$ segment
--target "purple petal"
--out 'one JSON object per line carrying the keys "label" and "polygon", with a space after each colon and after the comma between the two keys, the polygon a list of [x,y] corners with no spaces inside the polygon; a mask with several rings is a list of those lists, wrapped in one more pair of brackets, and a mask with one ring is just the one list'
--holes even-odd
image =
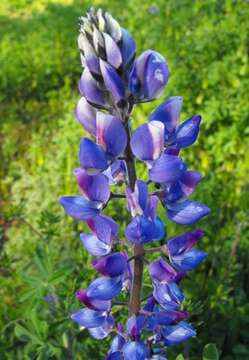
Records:
{"label": "purple petal", "polygon": [[166,347],[167,346],[173,346],[178,344],[192,337],[196,336],[196,332],[191,325],[183,321],[175,325],[167,326],[161,329],[164,337]]}
{"label": "purple petal", "polygon": [[192,117],[179,126],[177,130],[175,135],[174,140],[175,143],[178,148],[182,148],[187,147],[193,144],[196,140],[198,136],[199,132],[200,124],[201,120],[201,116],[197,115]]}
{"label": "purple petal", "polygon": [[148,60],[147,67],[146,71],[144,75],[144,88],[147,95],[145,96],[149,99],[154,99],[158,97],[162,92],[169,79],[169,71],[168,66],[165,59],[164,59],[162,55],[154,51],[153,50]]}
{"label": "purple petal", "polygon": [[63,207],[67,214],[79,221],[81,221],[86,220],[99,214],[99,209],[96,208],[96,203],[95,203],[84,198],[80,196],[64,196],[59,199],[59,202]]}
{"label": "purple petal", "polygon": [[119,294],[122,288],[122,282],[121,277],[116,277],[110,278],[106,277],[102,277],[93,281],[88,288],[87,291],[88,296],[96,299],[103,300],[111,300],[111,299]]}
{"label": "purple petal", "polygon": [[201,174],[195,171],[184,171],[182,174],[181,178],[177,181],[169,185],[165,186],[165,194],[163,199],[164,203],[173,203],[177,201],[181,201],[185,199],[190,196],[197,186],[201,179]]}
{"label": "purple petal", "polygon": [[97,83],[93,78],[90,72],[86,69],[85,69],[81,77],[79,85],[80,93],[92,104],[98,105],[102,107],[105,107],[106,103],[105,96],[102,90],[99,88]]}
{"label": "purple petal", "polygon": [[131,341],[129,342],[128,342],[124,345],[123,350],[124,360],[144,360],[147,358],[148,354],[148,350],[145,344],[141,341]]}
{"label": "purple petal", "polygon": [[151,195],[147,204],[146,211],[145,209],[144,215],[149,218],[154,222],[156,220],[157,214],[157,209],[159,200],[157,196],[156,195]]}
{"label": "purple petal", "polygon": [[136,44],[130,33],[127,30],[123,29],[122,30],[122,39],[121,48],[123,63],[124,67],[129,66],[132,62],[135,56],[136,52]]}
{"label": "purple petal", "polygon": [[180,115],[182,106],[182,97],[178,96],[173,96],[168,99],[164,102],[150,115],[149,120],[150,121],[161,121],[165,126],[166,137],[170,135],[170,134],[174,132],[179,122]]}
{"label": "purple petal", "polygon": [[129,186],[127,186],[126,190],[127,206],[133,217],[137,215],[142,215],[145,210],[147,205],[148,195],[148,189],[147,185],[144,181],[138,180],[137,180],[135,184],[134,190],[133,192]]}
{"label": "purple petal", "polygon": [[150,123],[144,124],[137,128],[133,134],[131,140],[131,146],[133,153],[137,158],[141,160],[146,161],[156,160],[160,155],[163,150],[164,146],[164,126],[161,122],[157,121],[151,121]]}
{"label": "purple petal", "polygon": [[100,146],[96,144],[91,140],[87,138],[85,138],[81,140],[80,145],[79,158],[81,166],[90,174],[95,174],[104,170],[107,169],[108,165],[106,155],[105,153]]}
{"label": "purple petal", "polygon": [[118,351],[121,351],[125,343],[125,338],[119,334],[115,336],[112,341],[110,349],[110,353],[114,353]]}
{"label": "purple petal", "polygon": [[167,250],[169,254],[170,258],[172,256],[177,256],[183,254],[183,253],[188,251],[195,245],[198,240],[204,236],[204,232],[200,229],[195,230],[170,239],[167,243]]}
{"label": "purple petal", "polygon": [[176,181],[180,178],[182,173],[185,169],[185,165],[181,160],[179,157],[171,155],[163,154],[162,154],[160,158],[154,162],[153,166],[152,167],[149,172],[150,178],[152,181],[160,183],[168,182],[172,182]]}
{"label": "purple petal", "polygon": [[88,220],[87,223],[90,228],[97,236],[101,241],[108,243],[112,240],[110,239],[117,237],[119,231],[118,226],[115,221],[111,218],[105,215],[101,214],[101,215],[95,217]]}
{"label": "purple petal", "polygon": [[152,100],[159,96],[168,81],[169,73],[168,67],[166,63],[164,58],[158,53],[151,50],[147,50],[140,55],[136,60],[133,67],[129,77],[129,89],[137,101],[147,101]]}
{"label": "purple petal", "polygon": [[154,306],[155,308],[156,301],[153,296],[150,296],[147,301],[143,309],[147,311],[152,312],[154,311]]}
{"label": "purple petal", "polygon": [[187,272],[192,270],[196,268],[208,255],[204,252],[198,249],[193,249],[181,255],[171,257],[171,261],[175,268],[179,271],[183,272]]}
{"label": "purple petal", "polygon": [[107,337],[112,330],[114,325],[114,320],[112,316],[108,316],[105,321],[100,327],[92,328],[91,328],[88,330],[91,336],[96,339],[99,340],[101,340]]}
{"label": "purple petal", "polygon": [[189,314],[185,311],[178,311],[171,310],[167,311],[162,311],[155,313],[155,322],[159,325],[171,325],[187,318]]}
{"label": "purple petal", "polygon": [[92,328],[100,326],[103,324],[107,316],[105,312],[100,311],[96,311],[89,309],[85,308],[76,312],[71,315],[71,319],[76,322],[81,326],[88,328]]}
{"label": "purple petal", "polygon": [[126,132],[123,125],[119,119],[111,115],[106,114],[99,112],[97,114],[97,143],[102,146],[109,156],[113,157],[117,157],[123,153],[125,149],[127,142],[127,137]]}
{"label": "purple petal", "polygon": [[194,201],[186,200],[185,202],[173,204],[168,207],[167,212],[168,217],[172,220],[178,224],[187,225],[193,224],[194,223],[198,221],[205,216],[209,214],[210,210],[209,208],[202,204]]}
{"label": "purple petal", "polygon": [[81,191],[89,200],[98,202],[102,203],[106,203],[108,200],[110,196],[109,182],[107,177],[105,175],[101,174],[93,175],[89,175],[83,170],[79,168],[74,170],[74,174],[76,177],[79,186]]}
{"label": "purple petal", "polygon": [[80,34],[78,38],[78,42],[79,48],[83,51],[84,55],[85,62],[85,66],[87,66],[90,71],[97,74],[100,74],[99,62],[98,58],[94,49],[89,42],[86,37],[85,34],[81,33]]}
{"label": "purple petal", "polygon": [[125,181],[127,172],[126,166],[124,161],[122,160],[115,160],[112,164],[104,173],[108,178],[109,180],[110,185],[114,185],[120,182],[121,182]]}
{"label": "purple petal", "polygon": [[126,237],[134,244],[141,244],[156,240],[161,240],[165,233],[164,229],[164,225],[159,217],[157,217],[155,222],[152,221],[143,216],[136,216],[128,225],[125,232]]}
{"label": "purple petal", "polygon": [[115,253],[108,256],[93,260],[92,264],[96,270],[102,274],[107,276],[114,277],[121,275],[126,271],[127,267],[127,259],[120,253]]}
{"label": "purple petal", "polygon": [[111,308],[111,301],[105,301],[89,298],[89,297],[86,290],[82,289],[81,289],[76,292],[76,297],[80,302],[84,304],[89,308],[93,310],[100,311],[109,311]]}
{"label": "purple petal", "polygon": [[179,287],[174,283],[167,283],[169,284],[163,283],[154,283],[154,290],[153,295],[154,297],[161,306],[166,310],[175,310],[180,307],[181,304],[184,298],[183,294],[180,291]]}
{"label": "purple petal", "polygon": [[120,77],[114,68],[103,60],[100,60],[100,65],[101,71],[106,88],[107,88],[112,95],[113,99],[118,102],[118,101],[126,99],[125,98],[125,91],[124,86]]}
{"label": "purple petal", "polygon": [[138,340],[143,329],[144,328],[146,319],[144,315],[132,315],[127,321],[127,325],[126,323],[128,335],[130,336],[132,340]]}
{"label": "purple petal", "polygon": [[117,44],[116,43],[109,34],[105,33],[103,33],[105,43],[105,47],[107,56],[107,62],[115,68],[117,69],[121,66],[122,62],[122,58],[120,50]]}
{"label": "purple petal", "polygon": [[87,251],[92,255],[95,256],[103,256],[109,254],[111,250],[111,244],[108,244],[107,240],[106,243],[98,239],[98,237],[94,235],[90,234],[80,234],[80,238]]}
{"label": "purple petal", "polygon": [[102,360],[124,360],[124,358],[121,352],[119,351],[115,352],[114,352],[110,354]]}
{"label": "purple petal", "polygon": [[151,276],[154,281],[164,282],[166,283],[174,281],[176,279],[177,273],[161,256],[160,258],[159,256],[158,261],[152,262],[150,263],[149,270]]}
{"label": "purple petal", "polygon": [[94,135],[96,134],[96,109],[88,103],[84,97],[81,97],[81,98],[78,103],[75,111],[75,115],[77,119],[85,129],[85,130]]}
{"label": "purple petal", "polygon": [[201,180],[202,179],[202,175],[199,172],[195,171],[186,171],[185,173],[184,171],[182,178],[180,179],[182,190],[185,195],[186,196],[190,196],[193,192],[196,187]]}

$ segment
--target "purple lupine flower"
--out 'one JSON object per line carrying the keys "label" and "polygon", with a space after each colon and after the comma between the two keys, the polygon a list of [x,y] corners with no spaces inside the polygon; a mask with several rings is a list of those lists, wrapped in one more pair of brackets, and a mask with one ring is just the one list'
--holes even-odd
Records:
{"label": "purple lupine flower", "polygon": [[[185,321],[190,314],[184,309],[184,296],[180,289],[186,273],[196,268],[208,255],[194,246],[204,234],[200,229],[167,239],[166,225],[158,215],[159,204],[164,207],[167,218],[181,225],[191,225],[206,216],[210,210],[203,204],[189,198],[202,178],[200,172],[189,170],[184,160],[179,156],[180,150],[193,144],[198,137],[201,117],[196,114],[180,124],[182,99],[179,95],[171,97],[158,106],[145,123],[132,130],[131,112],[135,104],[156,99],[163,91],[168,81],[169,75],[168,65],[162,55],[152,50],[146,50],[136,59],[136,44],[130,33],[121,27],[111,15],[101,9],[90,9],[86,16],[80,19],[80,31],[78,42],[83,70],[79,83],[80,97],[74,115],[90,136],[80,139],[79,166],[74,172],[79,188],[80,195],[62,197],[59,202],[70,216],[87,224],[91,233],[80,233],[80,239],[85,249],[93,258],[91,263],[95,271],[100,274],[87,288],[76,290],[76,298],[82,307],[72,313],[71,319],[80,326],[87,329],[93,338],[101,340],[114,332],[114,337],[105,360],[165,360],[170,347],[196,336],[193,326]],[[110,201],[124,201],[131,218],[125,229],[125,239],[120,235],[117,222],[104,213]],[[115,317],[120,316],[119,306],[129,306],[129,316],[125,324],[117,323]],[[146,285],[146,297],[142,300],[143,272],[148,270],[151,278],[151,289]],[[137,179],[135,158],[144,163],[146,180]],[[146,245],[160,240],[165,244],[152,248]],[[158,251],[160,256],[149,263],[150,254]]]}
{"label": "purple lupine flower", "polygon": [[133,217],[133,219],[128,225],[126,229],[126,238],[133,243],[141,243],[141,244],[156,240],[162,239],[165,233],[164,225],[160,217],[156,216],[157,211],[158,199],[154,196],[148,196],[148,190],[147,185],[145,182],[138,180],[135,184],[133,192],[128,186],[126,190],[127,205],[130,212]]}
{"label": "purple lupine flower", "polygon": [[124,346],[122,350],[124,358],[124,360],[136,359],[137,360],[144,360],[147,358],[148,354],[148,349],[145,344],[141,341],[128,341]]}
{"label": "purple lupine flower", "polygon": [[175,281],[177,276],[177,272],[161,257],[160,258],[159,256],[158,261],[151,262],[149,267],[149,271],[153,281],[164,282],[166,283],[169,282]]}
{"label": "purple lupine flower", "polygon": [[124,273],[127,269],[127,258],[121,253],[113,253],[113,254],[93,260],[92,262],[93,266],[96,270],[102,274],[107,276],[114,277],[124,274]]}
{"label": "purple lupine flower", "polygon": [[180,114],[182,105],[182,98],[178,96],[175,96],[168,99],[163,103],[150,115],[149,120],[150,122],[159,121],[163,123],[165,131],[164,132],[165,146],[170,147],[182,148],[187,147],[193,144],[196,140],[199,133],[199,130],[201,119],[200,115],[195,115],[179,125]]}
{"label": "purple lupine flower", "polygon": [[169,70],[166,62],[162,55],[152,50],[147,50],[140,55],[136,60],[134,64],[133,68],[129,76],[129,82],[128,86],[130,91],[134,97],[136,102],[146,101],[150,101],[156,98],[160,95],[168,81],[169,75]]}
{"label": "purple lupine flower", "polygon": [[195,268],[207,257],[206,253],[200,250],[196,249],[191,249],[195,244],[205,233],[201,230],[195,230],[192,232],[186,233],[180,236],[170,239],[166,245],[170,260],[172,264],[178,271],[183,272],[187,272]]}

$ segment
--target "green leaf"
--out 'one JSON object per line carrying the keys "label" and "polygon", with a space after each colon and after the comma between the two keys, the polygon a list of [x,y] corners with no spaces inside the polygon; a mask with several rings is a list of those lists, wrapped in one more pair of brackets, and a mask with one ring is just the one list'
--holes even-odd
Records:
{"label": "green leaf", "polygon": [[179,354],[176,358],[176,360],[184,360],[184,358],[182,354]]}
{"label": "green leaf", "polygon": [[218,351],[215,344],[211,343],[206,345],[205,346],[203,352],[203,360],[219,360],[219,356]]}

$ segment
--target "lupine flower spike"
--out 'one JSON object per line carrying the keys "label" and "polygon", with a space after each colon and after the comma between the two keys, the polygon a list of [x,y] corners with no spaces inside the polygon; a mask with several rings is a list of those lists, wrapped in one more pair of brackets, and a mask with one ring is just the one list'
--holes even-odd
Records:
{"label": "lupine flower spike", "polygon": [[[189,198],[201,179],[200,173],[189,169],[180,154],[181,150],[193,144],[197,139],[200,127],[201,116],[195,115],[180,123],[182,100],[181,96],[173,96],[162,103],[149,117],[147,122],[132,130],[131,114],[135,104],[154,100],[162,93],[169,79],[169,71],[167,63],[162,55],[152,50],[146,50],[136,58],[136,44],[130,33],[121,27],[110,14],[100,9],[91,9],[86,16],[80,19],[80,32],[78,41],[83,71],[79,83],[80,99],[76,107],[75,116],[89,135],[79,141],[79,167],[74,172],[80,195],[62,197],[59,202],[71,217],[88,225],[90,233],[80,233],[80,239],[84,247],[92,257],[92,266],[100,275],[85,289],[79,289],[76,293],[76,297],[80,303],[80,308],[71,315],[71,319],[82,327],[87,328],[91,336],[97,339],[103,339],[113,332],[114,337],[105,360],[148,359],[161,360],[166,359],[168,348],[196,336],[196,331],[187,320],[189,313],[183,309],[184,296],[180,289],[180,283],[186,274],[196,268],[208,255],[194,247],[205,233],[200,229],[187,232],[166,240],[166,226],[157,214],[158,206],[164,206],[168,220],[181,225],[192,225],[208,214],[210,210],[204,205]],[[120,201],[119,198],[126,198],[126,205],[131,217],[124,234],[126,240],[122,239],[122,250],[125,243],[130,244],[125,251],[118,251],[120,242],[119,228],[115,220],[107,216],[104,212],[110,200]],[[117,304],[126,306],[128,319],[125,325],[116,322]],[[143,162],[147,169],[147,180],[136,179],[136,161]],[[151,291],[144,293],[142,285],[143,271],[149,271],[151,279]],[[161,256],[149,263],[148,256],[158,250]],[[125,191],[121,194],[110,189],[123,184]],[[150,244],[160,240],[163,245],[152,248]]]}

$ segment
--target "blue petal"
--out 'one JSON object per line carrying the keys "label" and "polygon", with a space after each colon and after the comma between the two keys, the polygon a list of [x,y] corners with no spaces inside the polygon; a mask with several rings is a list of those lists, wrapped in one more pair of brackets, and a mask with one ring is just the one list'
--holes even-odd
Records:
{"label": "blue petal", "polygon": [[141,333],[145,325],[146,317],[143,315],[132,315],[127,321],[127,325],[126,323],[128,333],[131,339],[135,340],[139,339]]}
{"label": "blue petal", "polygon": [[92,264],[97,271],[106,276],[115,277],[121,275],[126,271],[127,267],[127,260],[123,254],[119,253],[114,253],[108,256],[93,260]]}
{"label": "blue petal", "polygon": [[164,202],[171,202],[181,201],[185,199],[191,195],[200,181],[202,177],[200,173],[196,171],[184,171],[181,177],[178,181],[173,183],[166,187],[165,192],[165,196],[163,199]]}
{"label": "blue petal", "polygon": [[162,55],[154,51],[152,51],[150,56],[148,60],[147,67],[144,79],[144,88],[146,95],[145,97],[150,100],[158,97],[162,92],[169,79],[169,71],[168,66],[165,60]]}
{"label": "blue petal", "polygon": [[89,42],[86,37],[86,35],[81,32],[79,35],[78,39],[78,43],[80,50],[82,50],[84,54],[85,64],[90,71],[94,73],[100,74],[99,62],[98,58],[94,49]]}
{"label": "blue petal", "polygon": [[83,169],[77,168],[79,169],[75,169],[74,174],[76,177],[79,187],[82,192],[89,200],[98,202],[103,204],[107,202],[110,196],[110,191],[108,178],[104,175],[102,174],[92,175],[88,175]]}
{"label": "blue petal", "polygon": [[182,172],[184,171],[186,167],[179,157],[173,155],[163,154],[162,154],[160,158],[154,162],[152,167],[149,172],[150,178],[152,181],[160,183],[177,181],[181,176]]}
{"label": "blue petal", "polygon": [[126,192],[126,196],[128,208],[131,213],[133,217],[137,215],[142,215],[145,210],[147,206],[148,196],[148,188],[147,184],[143,181],[139,180],[137,180],[135,184],[134,191],[128,186],[127,185]]}
{"label": "blue petal", "polygon": [[133,134],[131,140],[131,146],[133,154],[139,159],[145,161],[149,161],[156,160],[160,155],[164,148],[164,126],[161,122],[157,121],[151,121],[150,123],[144,124],[138,127]]}
{"label": "blue petal", "polygon": [[93,104],[98,105],[101,107],[105,107],[106,106],[106,102],[104,94],[102,90],[98,87],[97,83],[93,78],[90,72],[86,69],[85,68],[82,75],[80,80],[79,87],[81,94],[84,95],[87,100],[88,101]]}
{"label": "blue petal", "polygon": [[130,33],[126,30],[124,29],[122,29],[122,39],[121,48],[123,63],[124,67],[129,66],[134,58],[135,57],[136,49],[136,44]]}
{"label": "blue petal", "polygon": [[112,353],[122,350],[123,347],[125,343],[125,338],[119,334],[115,336],[112,341],[110,349],[110,353]]}
{"label": "blue petal", "polygon": [[94,135],[96,134],[96,109],[88,103],[84,97],[81,97],[81,98],[78,102],[75,112],[75,115],[77,119],[85,129],[85,130]]}
{"label": "blue petal", "polygon": [[126,99],[125,98],[125,91],[124,86],[120,77],[114,68],[103,60],[100,60],[100,65],[101,71],[106,88],[107,88],[112,95],[113,99],[118,102],[118,101]]}
{"label": "blue petal", "polygon": [[187,147],[193,144],[196,140],[198,136],[199,132],[200,124],[201,120],[201,116],[197,115],[192,117],[179,126],[176,132],[174,140],[175,143],[178,148],[182,148]]}
{"label": "blue petal", "polygon": [[87,295],[87,290],[83,289],[81,289],[76,292],[76,297],[80,302],[84,304],[89,308],[96,311],[110,311],[111,307],[111,302],[110,300],[106,301],[89,298],[88,293]]}
{"label": "blue petal", "polygon": [[155,222],[154,222],[143,216],[136,216],[132,221],[127,227],[125,233],[127,238],[134,244],[139,244],[147,243],[154,240],[161,240],[165,233],[164,229],[164,225],[159,217],[157,217]]}
{"label": "blue petal", "polygon": [[89,309],[85,308],[76,312],[71,315],[71,319],[76,322],[81,326],[88,328],[92,328],[101,326],[104,322],[107,316],[105,312],[100,311],[96,311]]}
{"label": "blue petal", "polygon": [[209,214],[210,210],[209,208],[202,204],[194,201],[187,200],[187,201],[170,205],[170,208],[168,205],[167,213],[168,217],[172,220],[178,224],[187,225],[193,224],[194,223],[198,221],[205,216]]}
{"label": "blue petal", "polygon": [[87,138],[83,138],[80,143],[80,147],[79,158],[81,166],[90,174],[95,174],[99,172],[104,171],[108,166],[107,158],[105,153],[100,146],[96,144],[91,140]]}
{"label": "blue petal", "polygon": [[173,346],[178,344],[192,337],[196,336],[196,332],[191,325],[183,321],[176,325],[168,326],[164,326],[166,327],[162,328],[162,332],[164,337],[166,347],[167,346]]}
{"label": "blue petal", "polygon": [[97,112],[97,143],[101,145],[110,157],[117,157],[121,155],[124,151],[126,147],[127,141],[127,135],[123,125],[118,118],[111,115],[102,113],[103,112]]}
{"label": "blue petal", "polygon": [[101,277],[92,282],[88,288],[87,292],[89,297],[95,298],[101,300],[109,300],[118,295],[120,292],[122,288],[122,281],[121,277],[115,277],[111,278],[105,277]]}
{"label": "blue petal", "polygon": [[89,332],[92,337],[98,340],[101,340],[107,337],[112,330],[114,325],[114,320],[112,316],[108,316],[103,324],[99,327],[93,328],[89,328]]}
{"label": "blue petal", "polygon": [[168,81],[169,73],[168,67],[164,58],[160,54],[152,50],[148,50],[144,52],[135,60],[134,65],[130,73],[129,78],[128,86],[130,91],[133,95],[137,102],[142,101],[149,101],[154,99],[159,96],[167,82]]}
{"label": "blue petal", "polygon": [[105,215],[102,214],[88,220],[87,223],[90,228],[97,236],[100,240],[108,244],[111,242],[112,238],[113,238],[117,237],[119,230],[117,223],[111,218]]}
{"label": "blue petal", "polygon": [[108,254],[111,250],[111,244],[108,244],[98,239],[98,237],[94,235],[90,234],[80,234],[80,238],[87,251],[92,255],[95,256],[103,256]]}
{"label": "blue petal", "polygon": [[64,196],[59,199],[60,204],[62,205],[67,214],[79,221],[83,221],[93,217],[99,214],[99,211],[96,207],[96,203],[88,200],[80,196]]}
{"label": "blue petal", "polygon": [[182,97],[178,96],[173,96],[168,99],[164,102],[150,115],[149,120],[150,121],[155,121],[153,120],[161,121],[165,126],[165,132],[166,138],[172,134],[175,130],[179,122],[180,115],[182,106]]}
{"label": "blue petal", "polygon": [[181,311],[169,310],[167,311],[160,311],[156,313],[155,314],[155,320],[156,324],[161,325],[171,325],[180,321],[187,318],[189,314],[187,312]]}
{"label": "blue petal", "polygon": [[187,272],[192,270],[196,268],[208,255],[204,252],[198,249],[193,249],[181,255],[171,257],[172,264],[176,267],[177,270],[183,272]]}
{"label": "blue petal", "polygon": [[157,214],[157,210],[159,199],[156,195],[151,195],[147,204],[147,206],[144,212],[144,215],[149,218],[154,222],[156,219]]}
{"label": "blue petal", "polygon": [[167,283],[170,282],[175,281],[177,274],[175,270],[161,257],[158,257],[158,261],[151,262],[149,266],[149,269],[150,275],[154,281],[163,282]]}
{"label": "blue petal", "polygon": [[167,243],[167,250],[169,254],[170,257],[174,256],[183,255],[183,253],[188,251],[195,245],[198,240],[204,236],[204,231],[200,229],[197,229],[190,232],[185,233],[181,235],[171,238]]}
{"label": "blue petal", "polygon": [[170,284],[162,283],[154,283],[154,290],[153,295],[154,297],[162,307],[166,310],[175,310],[180,307],[181,304],[184,298],[183,294],[180,291],[179,287],[174,283],[168,283]]}
{"label": "blue petal", "polygon": [[145,344],[141,341],[130,341],[124,345],[123,350],[124,360],[144,360],[147,358],[148,354],[148,350]]}
{"label": "blue petal", "polygon": [[115,352],[114,352],[110,354],[102,360],[124,360],[122,353],[119,351]]}

